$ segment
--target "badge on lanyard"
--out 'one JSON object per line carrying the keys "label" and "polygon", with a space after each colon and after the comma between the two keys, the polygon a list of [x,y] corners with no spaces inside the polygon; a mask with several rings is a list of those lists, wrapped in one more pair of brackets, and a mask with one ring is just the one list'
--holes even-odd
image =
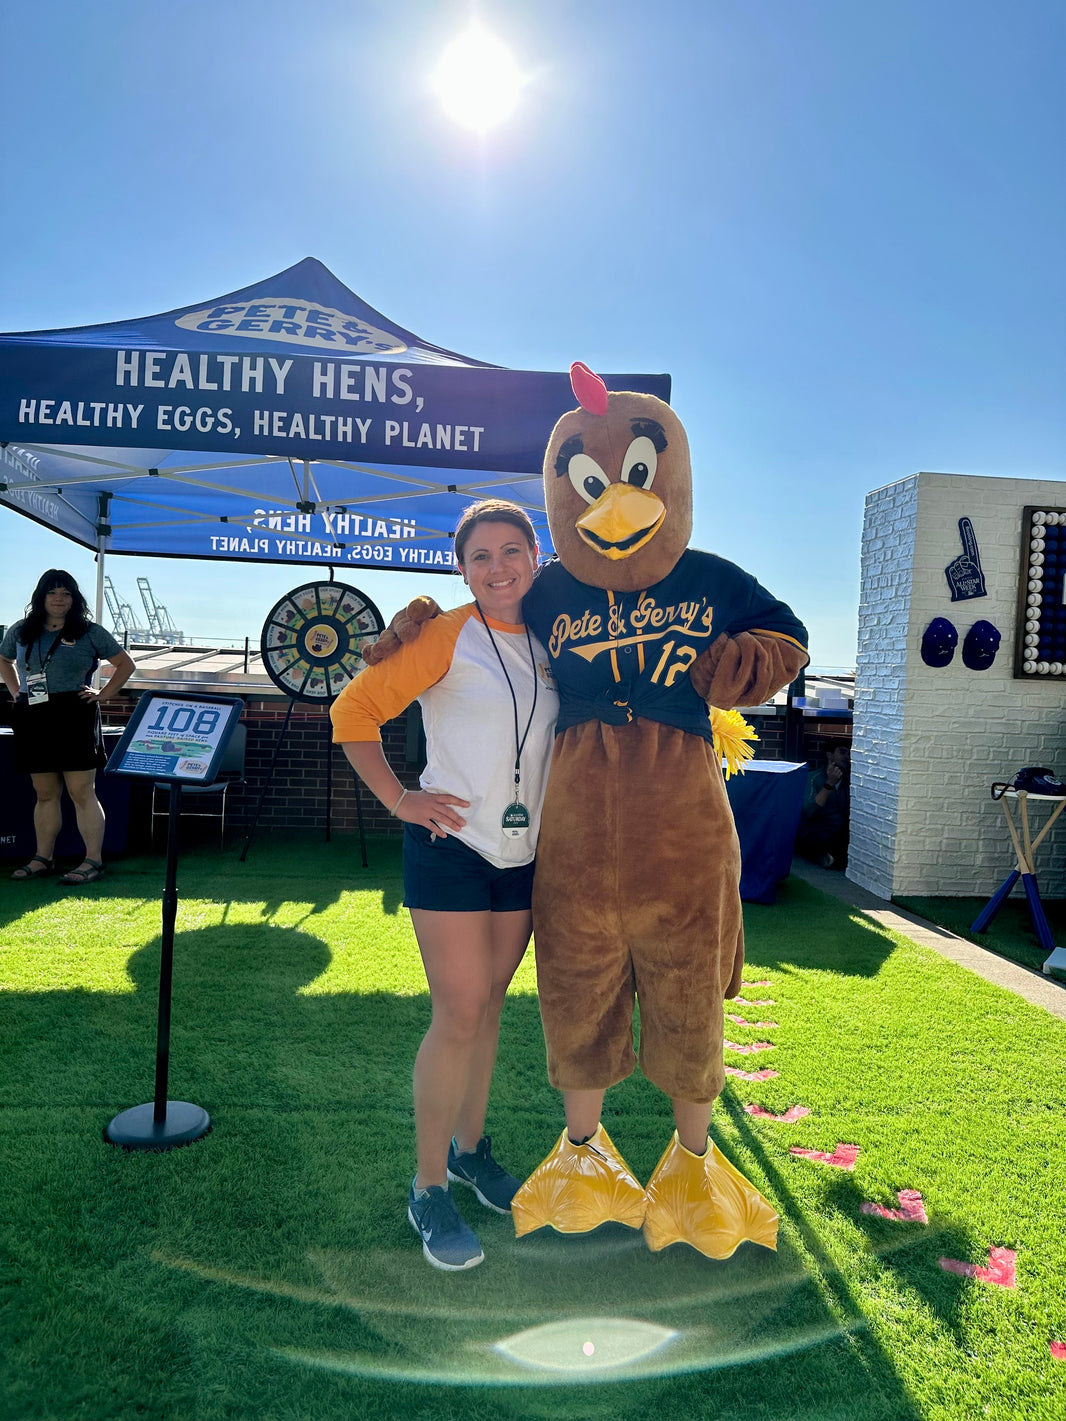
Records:
{"label": "badge on lanyard", "polygon": [[523,837],[528,833],[530,826],[530,815],[526,806],[516,799],[507,806],[502,817],[502,826],[504,834],[508,837],[515,839]]}
{"label": "badge on lanyard", "polygon": [[47,678],[43,673],[36,675],[27,675],[26,683],[27,687],[28,704],[32,706],[46,703],[49,698],[47,687]]}
{"label": "badge on lanyard", "polygon": [[[47,703],[49,699],[47,684],[47,667],[62,638],[62,629],[54,638],[48,653],[42,660],[40,649],[41,639],[36,642],[40,669],[37,674],[30,673],[28,665],[29,654],[27,650],[26,684],[28,704],[32,706]],[[73,643],[63,641],[65,646]]]}

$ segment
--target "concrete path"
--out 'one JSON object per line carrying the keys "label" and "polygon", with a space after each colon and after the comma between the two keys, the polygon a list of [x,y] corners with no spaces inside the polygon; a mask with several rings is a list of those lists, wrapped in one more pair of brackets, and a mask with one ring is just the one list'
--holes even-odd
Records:
{"label": "concrete path", "polygon": [[847,879],[845,873],[824,869],[797,858],[792,863],[792,874],[833,897],[859,910],[873,921],[931,949],[991,982],[1004,987],[1066,1021],[1066,987],[1054,980],[997,955],[878,897]]}

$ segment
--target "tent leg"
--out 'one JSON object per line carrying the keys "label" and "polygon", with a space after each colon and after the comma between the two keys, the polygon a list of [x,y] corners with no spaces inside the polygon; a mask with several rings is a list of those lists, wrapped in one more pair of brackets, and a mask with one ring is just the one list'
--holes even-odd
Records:
{"label": "tent leg", "polygon": [[[106,537],[103,531],[98,531],[96,560],[97,564],[95,606],[94,621],[99,625],[103,625],[104,587],[105,553]],[[102,668],[98,666],[92,678],[92,683],[95,689],[99,690],[102,684]],[[100,502],[101,506],[100,511],[102,521],[105,513],[104,498],[101,494]]]}
{"label": "tent leg", "polygon": [[95,609],[94,619],[97,623],[102,625],[103,621],[104,563],[105,559],[104,539],[101,535],[98,539]]}
{"label": "tent leg", "polygon": [[95,609],[94,619],[98,625],[103,623],[105,558],[106,541],[111,529],[107,526],[109,504],[112,496],[110,492],[103,492],[98,495],[97,549],[96,558],[97,563]]}

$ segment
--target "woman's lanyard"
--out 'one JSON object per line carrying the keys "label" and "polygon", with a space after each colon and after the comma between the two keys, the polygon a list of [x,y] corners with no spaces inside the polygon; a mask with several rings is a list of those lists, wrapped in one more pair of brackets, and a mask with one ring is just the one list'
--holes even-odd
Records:
{"label": "woman's lanyard", "polygon": [[31,706],[42,705],[48,701],[47,676],[47,667],[63,637],[65,628],[61,628],[56,634],[46,656],[42,656],[43,632],[34,643],[38,655],[39,669],[37,673],[32,673],[30,665],[30,648],[27,648],[26,659],[26,681],[28,702]]}
{"label": "woman's lanyard", "polygon": [[[38,654],[39,670],[38,674],[44,674],[50,661],[62,639],[66,627],[59,629],[55,636],[46,656],[42,657],[41,648],[43,641],[43,633],[39,636],[34,644]],[[29,658],[27,654],[27,670],[29,670]]]}
{"label": "woman's lanyard", "polygon": [[528,625],[525,629],[533,673],[533,701],[525,730],[519,739],[519,719],[516,693],[503,659],[485,615],[475,599],[475,605],[498,659],[510,692],[513,704],[516,753],[514,776],[514,799],[505,809],[501,823],[505,837],[522,838],[530,828],[530,813],[520,799],[521,775],[521,755],[532,724],[537,701],[537,678],[536,665]]}

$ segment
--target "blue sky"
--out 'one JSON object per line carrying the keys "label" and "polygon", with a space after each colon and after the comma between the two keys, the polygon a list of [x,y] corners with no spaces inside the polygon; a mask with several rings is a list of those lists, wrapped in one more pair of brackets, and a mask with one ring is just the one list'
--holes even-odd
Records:
{"label": "blue sky", "polygon": [[[530,369],[668,370],[694,455],[695,544],[734,559],[789,601],[808,624],[816,667],[853,666],[863,499],[868,491],[920,470],[1066,479],[1066,4],[1055,0],[835,0],[533,0],[479,4],[481,21],[509,44],[528,82],[513,118],[481,139],[442,116],[428,80],[443,46],[467,25],[470,4],[406,0],[93,0],[12,0],[0,9],[0,51],[7,56],[0,138],[0,329],[9,331],[115,320],[208,299],[315,255],[372,305],[429,340],[490,362]],[[292,569],[113,558],[108,571],[127,598],[143,573],[180,627],[199,636],[255,637],[272,602],[304,576]],[[92,555],[0,510],[0,623],[16,619],[43,567],[63,565],[92,587]],[[357,582],[388,614],[424,586],[451,605],[461,588],[440,578],[360,572]]]}

